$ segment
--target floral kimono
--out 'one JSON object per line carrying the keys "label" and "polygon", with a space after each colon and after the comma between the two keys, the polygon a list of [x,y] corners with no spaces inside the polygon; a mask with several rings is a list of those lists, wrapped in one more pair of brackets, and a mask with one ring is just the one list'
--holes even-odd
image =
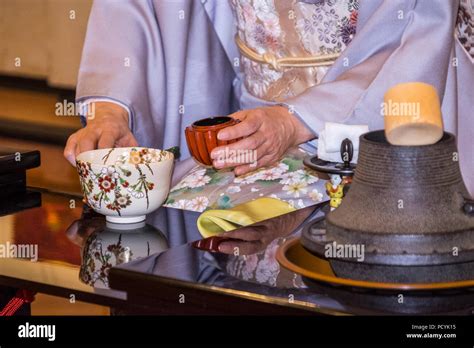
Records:
{"label": "floral kimono", "polygon": [[[340,0],[308,2],[301,1],[257,0],[230,0],[235,14],[239,47],[243,46],[242,55],[243,82],[250,93],[257,98],[280,102],[300,94],[310,87],[320,83],[322,79],[331,66],[341,53],[352,40],[356,32],[357,19],[359,6],[358,0]],[[314,56],[320,57],[321,61],[301,67],[296,66],[284,67],[276,66],[277,60],[286,57],[299,58],[308,58]],[[261,63],[246,55],[246,49],[254,51],[258,55],[264,57],[269,61]]]}

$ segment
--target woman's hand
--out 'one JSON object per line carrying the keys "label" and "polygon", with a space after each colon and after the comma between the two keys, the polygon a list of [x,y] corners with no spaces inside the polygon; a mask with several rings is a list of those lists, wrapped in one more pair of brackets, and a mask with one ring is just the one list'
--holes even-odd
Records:
{"label": "woman's hand", "polygon": [[85,128],[79,130],[71,135],[68,140],[64,150],[64,155],[69,162],[74,166],[76,157],[79,154],[86,151],[100,148],[127,147],[138,146],[137,142],[130,130],[128,124],[128,114],[126,110],[120,106],[113,103],[105,102],[97,102],[94,106],[94,117],[89,119]]}
{"label": "woman's hand", "polygon": [[231,117],[242,121],[238,124],[221,130],[218,134],[218,139],[223,140],[230,140],[244,137],[244,139],[232,144],[215,148],[211,154],[213,160],[213,166],[218,169],[231,167],[235,167],[234,171],[236,175],[242,175],[264,166],[272,164],[280,159],[285,154],[288,149],[292,147],[310,140],[315,136],[298,118],[291,114],[287,108],[282,106],[267,107],[240,111],[231,115]]}

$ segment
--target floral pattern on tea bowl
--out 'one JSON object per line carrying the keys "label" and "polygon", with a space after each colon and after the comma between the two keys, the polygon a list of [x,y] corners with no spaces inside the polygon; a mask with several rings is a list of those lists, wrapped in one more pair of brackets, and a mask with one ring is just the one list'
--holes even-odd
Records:
{"label": "floral pattern on tea bowl", "polygon": [[76,165],[85,202],[97,212],[106,216],[107,221],[118,223],[133,223],[145,220],[145,216],[160,207],[167,197],[169,192],[174,160],[173,154],[169,151],[145,148],[134,147],[132,148],[120,148],[95,150],[84,152],[77,156]]}

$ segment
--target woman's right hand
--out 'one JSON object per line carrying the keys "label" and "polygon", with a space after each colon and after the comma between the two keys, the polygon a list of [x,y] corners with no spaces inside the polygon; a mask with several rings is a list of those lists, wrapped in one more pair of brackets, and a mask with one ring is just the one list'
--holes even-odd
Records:
{"label": "woman's right hand", "polygon": [[108,102],[96,102],[94,105],[94,117],[88,118],[87,122],[87,126],[72,134],[67,141],[64,151],[65,158],[75,167],[76,156],[81,153],[90,150],[103,148],[122,147],[127,147],[138,146],[138,143],[130,130],[128,124],[128,112],[122,107],[116,104]]}

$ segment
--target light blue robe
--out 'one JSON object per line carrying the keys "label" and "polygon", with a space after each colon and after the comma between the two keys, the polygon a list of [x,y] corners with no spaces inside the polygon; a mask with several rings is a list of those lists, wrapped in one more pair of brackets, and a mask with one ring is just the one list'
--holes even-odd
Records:
{"label": "light blue robe", "polygon": [[[250,96],[241,82],[238,64],[239,54],[234,42],[233,14],[227,0],[95,0],[90,19],[79,76],[77,95],[79,101],[94,97],[110,98],[121,102],[131,110],[131,129],[141,145],[162,148],[180,145],[184,158],[189,155],[185,142],[184,128],[195,120],[212,115],[228,114],[240,108],[249,108],[270,104]],[[442,100],[445,129],[457,135],[464,179],[472,195],[474,191],[474,154],[473,147],[474,117],[472,103],[474,99],[474,66],[468,55],[454,37],[454,28],[459,0],[360,0],[359,20],[355,38],[328,72],[321,84],[286,102],[294,107],[296,113],[316,134],[323,129],[325,121],[353,124],[368,124],[371,129],[383,128],[383,119],[379,111],[386,90],[399,82],[418,81],[434,84]]]}

